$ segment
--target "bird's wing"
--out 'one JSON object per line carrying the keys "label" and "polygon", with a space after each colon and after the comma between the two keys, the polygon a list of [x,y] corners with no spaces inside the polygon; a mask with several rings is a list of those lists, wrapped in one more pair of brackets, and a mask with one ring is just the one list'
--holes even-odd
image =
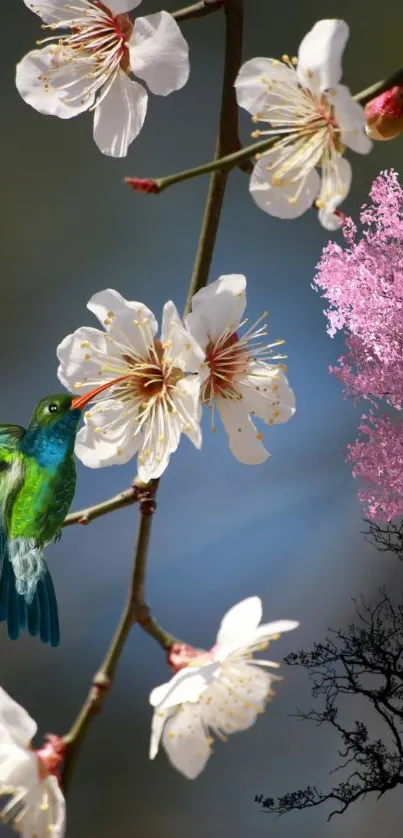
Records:
{"label": "bird's wing", "polygon": [[4,448],[10,450],[15,449],[18,445],[19,441],[23,438],[27,431],[22,427],[18,425],[8,424],[0,424],[0,449]]}

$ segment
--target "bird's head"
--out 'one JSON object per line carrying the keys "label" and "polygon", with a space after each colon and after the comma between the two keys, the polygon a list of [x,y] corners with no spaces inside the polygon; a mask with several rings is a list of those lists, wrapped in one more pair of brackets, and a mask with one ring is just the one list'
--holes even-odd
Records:
{"label": "bird's head", "polygon": [[72,427],[76,427],[81,417],[83,408],[100,393],[108,389],[121,381],[126,380],[129,376],[125,376],[109,382],[98,387],[81,396],[74,396],[68,393],[51,395],[44,398],[38,403],[32,415],[29,425],[29,429],[38,428],[46,428],[61,422],[67,426]]}

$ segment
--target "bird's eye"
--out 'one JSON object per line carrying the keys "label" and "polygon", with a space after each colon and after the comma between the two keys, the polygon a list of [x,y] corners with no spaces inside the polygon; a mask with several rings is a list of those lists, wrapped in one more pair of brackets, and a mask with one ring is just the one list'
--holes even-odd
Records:
{"label": "bird's eye", "polygon": [[58,412],[59,408],[59,406],[55,403],[51,403],[48,408],[48,409],[50,413],[54,413]]}

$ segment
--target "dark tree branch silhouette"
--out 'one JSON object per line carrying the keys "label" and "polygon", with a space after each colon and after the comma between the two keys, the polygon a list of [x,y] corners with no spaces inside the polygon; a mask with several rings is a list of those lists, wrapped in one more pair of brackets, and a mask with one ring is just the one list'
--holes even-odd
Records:
{"label": "dark tree branch silhouette", "polygon": [[365,523],[369,525],[369,531],[363,533],[367,541],[375,547],[381,552],[385,552],[389,551],[395,554],[398,559],[403,561],[403,519],[397,524],[391,522],[382,527],[370,520],[365,519]]}
{"label": "dark tree branch silhouette", "polygon": [[[324,643],[315,643],[312,652],[299,651],[286,657],[285,662],[292,666],[301,666],[308,671],[312,684],[312,697],[322,699],[322,708],[297,713],[298,718],[315,722],[319,726],[327,724],[337,731],[342,741],[338,752],[342,763],[331,773],[346,770],[346,777],[325,793],[312,786],[289,793],[275,799],[259,796],[255,798],[264,811],[281,814],[295,810],[310,808],[329,801],[336,804],[328,818],[345,811],[352,803],[374,792],[379,799],[386,792],[403,784],[403,599],[396,607],[383,588],[375,602],[367,604],[362,598],[359,606],[355,599],[357,622],[349,625],[346,630],[331,631]],[[372,737],[366,724],[357,719],[349,728],[341,721],[340,702],[343,696],[357,696],[368,702],[382,721],[385,733],[382,739]]]}

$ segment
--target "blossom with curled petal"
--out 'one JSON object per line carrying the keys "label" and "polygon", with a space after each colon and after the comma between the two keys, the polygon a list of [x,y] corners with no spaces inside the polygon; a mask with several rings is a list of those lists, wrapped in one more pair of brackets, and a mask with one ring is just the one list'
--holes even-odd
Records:
{"label": "blossom with curled petal", "polygon": [[365,132],[365,116],[363,108],[353,99],[348,88],[339,83],[342,74],[341,59],[349,34],[349,28],[343,20],[320,20],[303,39],[299,47],[298,58],[290,59],[286,54],[281,61],[268,58],[257,58],[246,62],[242,67],[235,82],[238,104],[252,114],[253,122],[269,123],[269,129],[255,131],[252,136],[278,137],[272,148],[262,153],[255,164],[250,183],[250,191],[257,205],[267,213],[280,218],[291,219],[300,216],[315,202],[319,210],[319,218],[324,228],[335,229],[341,225],[341,218],[335,212],[338,205],[346,196],[350,188],[352,174],[350,164],[342,157],[346,146],[363,155],[371,150],[372,144]]}
{"label": "blossom with curled petal", "polygon": [[212,740],[210,731],[225,741],[228,734],[245,730],[253,725],[259,713],[264,712],[267,700],[273,696],[271,684],[279,678],[266,671],[267,667],[279,667],[275,662],[254,658],[254,652],[261,651],[268,647],[270,641],[279,637],[281,633],[297,628],[299,622],[283,620],[261,625],[262,607],[260,598],[256,596],[241,601],[226,613],[221,623],[215,644],[209,653],[187,647],[174,649],[169,661],[177,672],[170,681],[153,689],[150,695],[150,702],[154,709],[150,747],[150,759],[155,758],[162,737],[163,746],[173,766],[190,780],[196,778],[204,768],[210,756]]}
{"label": "blossom with curled petal", "polygon": [[48,838],[52,835],[56,838],[63,838],[65,831],[65,802],[58,780],[58,769],[63,759],[64,745],[59,737],[49,735],[47,744],[36,752],[30,744],[37,731],[37,725],[24,709],[12,699],[4,690],[0,687],[0,798],[0,820],[13,828],[25,838]]}
{"label": "blossom with curled petal", "polygon": [[86,465],[93,468],[126,463],[138,452],[138,476],[144,482],[159,477],[167,466],[170,456],[178,447],[181,434],[185,433],[197,448],[201,447],[200,415],[200,377],[198,373],[205,356],[194,339],[186,330],[173,303],[169,301],[164,306],[160,339],[156,339],[157,323],[151,311],[144,304],[125,300],[116,290],[108,289],[94,295],[86,306],[99,320],[106,331],[84,326],[64,339],[57,349],[59,361],[58,378],[70,392],[83,394],[104,383],[123,377],[127,378],[98,396],[94,404],[84,415],[84,427],[77,433],[75,454]]}
{"label": "blossom with curled petal", "polygon": [[129,77],[133,74],[145,81],[152,93],[164,96],[183,87],[189,76],[188,46],[175,19],[165,11],[132,20],[128,13],[140,4],[141,0],[74,0],[24,0],[25,4],[42,18],[44,25],[52,34],[38,44],[47,44],[30,52],[17,64],[16,83],[20,94],[27,103],[41,113],[67,119],[89,110],[94,112],[94,139],[101,152],[112,157],[125,157],[130,144],[138,135],[143,125],[147,111],[148,95],[143,86]]}
{"label": "blossom with curled petal", "polygon": [[281,339],[267,346],[261,339],[266,335],[266,326],[262,322],[266,313],[242,335],[238,331],[248,322],[243,317],[246,305],[246,278],[242,275],[224,275],[195,294],[192,300],[192,311],[186,318],[186,326],[204,350],[206,358],[202,371],[201,399],[214,411],[215,405],[228,434],[231,451],[240,462],[251,465],[263,463],[270,455],[262,443],[263,435],[257,431],[250,416],[255,416],[270,425],[287,421],[295,413],[295,397],[283,372],[284,366],[272,362],[285,355],[274,356],[272,348],[285,342]]}

